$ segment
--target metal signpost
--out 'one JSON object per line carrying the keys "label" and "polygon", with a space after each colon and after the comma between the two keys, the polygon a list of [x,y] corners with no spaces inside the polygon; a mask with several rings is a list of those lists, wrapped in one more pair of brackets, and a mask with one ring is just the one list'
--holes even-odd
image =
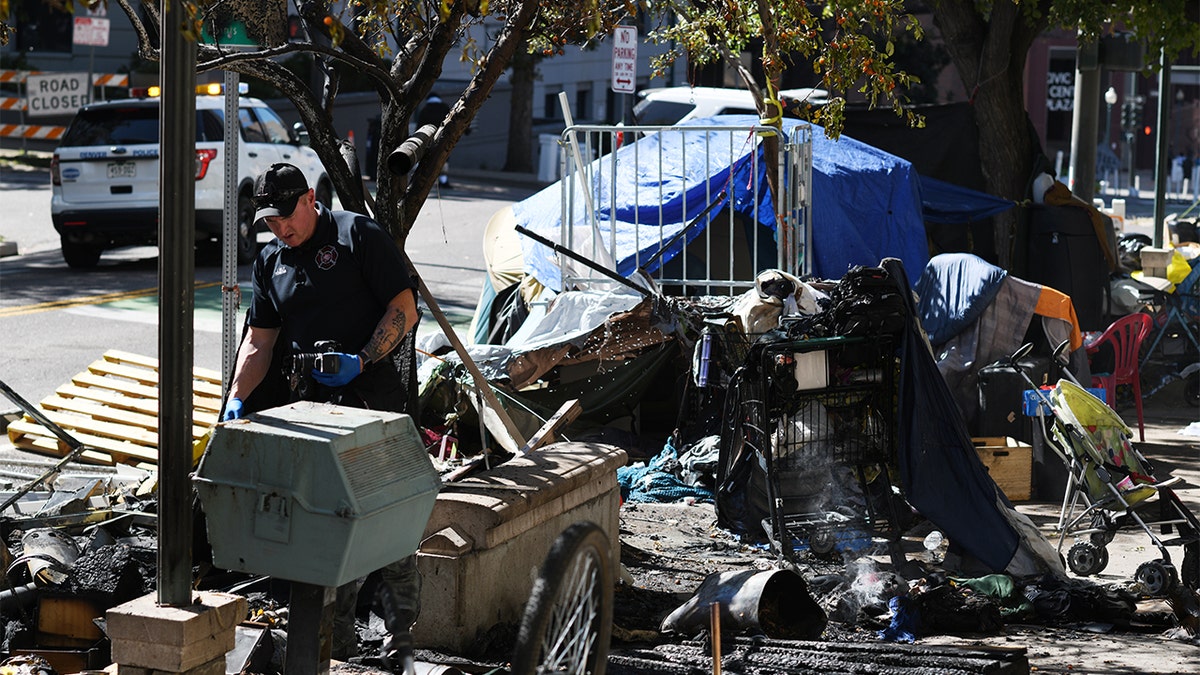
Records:
{"label": "metal signpost", "polygon": [[94,61],[95,47],[105,47],[109,45],[110,21],[106,16],[106,7],[102,4],[98,4],[95,8],[87,8],[87,16],[74,18],[73,37],[73,44],[86,46],[90,46],[89,55],[88,80],[90,86],[94,81]]}
{"label": "metal signpost", "polygon": [[[237,321],[240,304],[240,292],[237,275],[238,219],[238,162],[240,150],[239,145],[239,73],[225,70],[224,75],[224,195],[221,250],[222,258],[222,397],[226,395],[234,367],[237,348],[240,337],[237,332]],[[252,223],[249,237],[257,236]]]}

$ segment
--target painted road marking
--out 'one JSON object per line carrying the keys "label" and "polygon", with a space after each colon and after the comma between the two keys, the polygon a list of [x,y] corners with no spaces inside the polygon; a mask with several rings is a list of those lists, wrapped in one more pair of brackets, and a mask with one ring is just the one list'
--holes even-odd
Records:
{"label": "painted road marking", "polygon": [[[32,304],[4,308],[0,308],[0,317],[17,316],[39,312],[82,306],[103,304],[155,295],[159,292],[157,286],[133,291],[124,291]],[[221,282],[201,282],[194,285],[196,290],[219,286]]]}

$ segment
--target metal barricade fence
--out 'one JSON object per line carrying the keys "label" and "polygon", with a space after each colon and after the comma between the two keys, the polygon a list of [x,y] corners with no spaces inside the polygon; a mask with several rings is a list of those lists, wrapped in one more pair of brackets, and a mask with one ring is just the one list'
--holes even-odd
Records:
{"label": "metal barricade fence", "polygon": [[[775,267],[800,276],[810,270],[809,250],[812,223],[812,127],[799,124],[780,139],[777,183],[782,186],[783,199],[769,199],[766,162],[760,149],[765,134],[777,133],[774,128],[762,126],[574,126],[565,129],[560,138],[561,242],[567,248],[628,278],[646,272],[666,295],[734,294],[753,287],[756,274]],[[565,257],[560,260],[563,289],[609,283],[602,275]],[[681,180],[691,189],[679,190]]]}

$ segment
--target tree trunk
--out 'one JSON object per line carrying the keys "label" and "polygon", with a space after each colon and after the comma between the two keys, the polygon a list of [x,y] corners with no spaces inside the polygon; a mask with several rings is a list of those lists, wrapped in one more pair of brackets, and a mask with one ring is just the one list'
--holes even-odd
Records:
{"label": "tree trunk", "polygon": [[[978,13],[972,0],[941,0],[935,4],[935,19],[971,102],[979,134],[978,156],[989,194],[1017,201],[1025,199],[1035,160],[1036,145],[1024,106],[1024,71],[1028,50],[1033,40],[1045,27],[1045,18],[1031,22],[1016,3],[995,3],[987,19]],[[1017,273],[1025,256],[1025,211],[1011,209],[993,218],[994,264]]]}
{"label": "tree trunk", "polygon": [[536,58],[527,52],[527,42],[519,46],[512,59],[510,80],[511,86],[511,102],[506,157],[503,170],[507,172],[530,173],[534,171],[532,156],[533,130],[532,131],[534,81],[536,73]]}

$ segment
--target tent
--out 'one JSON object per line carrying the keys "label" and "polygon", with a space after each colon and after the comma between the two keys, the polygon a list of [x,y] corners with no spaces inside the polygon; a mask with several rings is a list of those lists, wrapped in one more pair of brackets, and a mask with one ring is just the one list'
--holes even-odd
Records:
{"label": "tent", "polygon": [[1087,373],[1087,354],[1081,349],[1082,335],[1070,297],[1050,287],[1020,279],[972,254],[950,253],[934,256],[922,272],[915,288],[920,299],[918,314],[934,351],[938,368],[955,397],[969,429],[978,428],[980,399],[978,388],[980,370],[1013,353],[1025,341],[1034,317],[1040,317],[1040,328],[1045,340],[1035,345],[1039,354],[1047,354],[1063,339],[1070,341],[1072,371],[1082,375]]}
{"label": "tent", "polygon": [[[740,144],[728,143],[729,132],[699,130],[689,134],[650,134],[617,150],[615,157],[601,157],[588,167],[600,238],[606,242],[616,233],[616,268],[627,276],[697,218],[705,225],[726,205],[754,224],[775,232],[773,196],[761,189],[758,203],[754,203],[754,185],[766,185],[766,164],[752,159],[751,152],[763,153],[752,135]],[[826,139],[823,128],[812,127],[812,241],[807,250],[816,277],[837,279],[853,265],[873,265],[886,256],[902,259],[911,268],[922,269],[929,257],[924,221],[946,222],[947,214],[959,213],[973,219],[1010,207],[1012,203],[938,181],[926,184],[907,161],[845,136],[838,140]],[[551,240],[562,241],[562,186],[558,182],[512,207],[515,223]],[[522,241],[525,272],[553,290],[561,290],[561,273],[553,252],[525,237]],[[744,127],[758,123],[754,116],[729,115],[694,120],[681,126]],[[647,272],[652,272],[679,254],[686,242],[675,242]],[[785,118],[783,128],[788,137],[802,122]],[[685,238],[688,243],[699,236],[704,227],[691,227]],[[570,226],[587,228],[586,216],[581,212]],[[714,206],[712,195],[721,195]]]}

